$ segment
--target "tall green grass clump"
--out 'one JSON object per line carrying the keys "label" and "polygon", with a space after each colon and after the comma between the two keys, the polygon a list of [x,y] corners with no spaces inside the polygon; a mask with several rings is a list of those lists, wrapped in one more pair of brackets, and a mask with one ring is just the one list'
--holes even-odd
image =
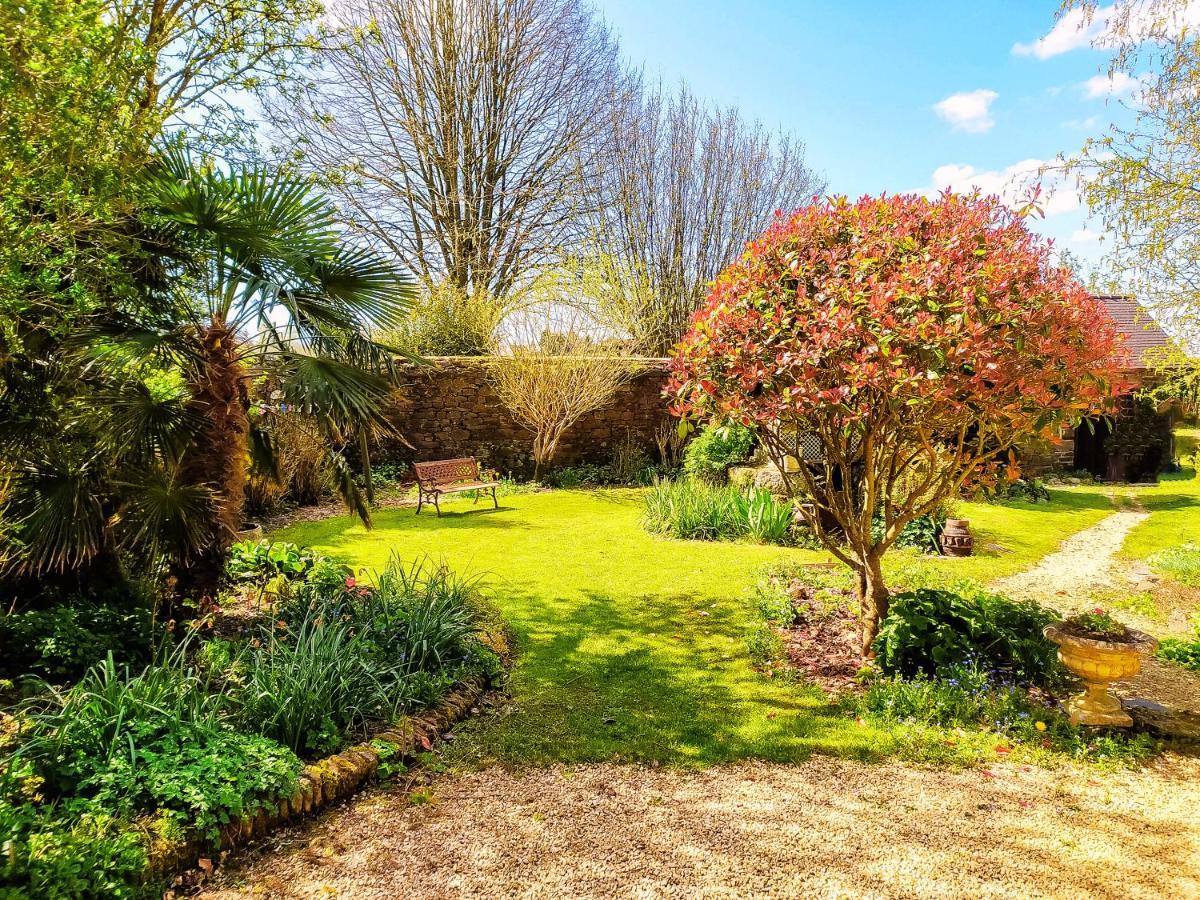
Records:
{"label": "tall green grass clump", "polygon": [[793,511],[790,504],[776,500],[768,491],[757,488],[742,489],[734,486],[715,486],[698,479],[684,479],[677,481],[660,481],[655,483],[645,495],[644,523],[648,531],[683,539],[706,540],[727,540],[750,539],[761,543],[788,544],[793,540]]}
{"label": "tall green grass clump", "polygon": [[243,723],[301,753],[324,753],[337,749],[350,734],[367,732],[369,724],[390,721],[408,707],[433,702],[458,680],[472,672],[491,675],[498,671],[498,660],[478,641],[478,582],[458,576],[447,567],[425,559],[408,564],[394,557],[372,584],[362,583],[333,561],[318,563],[305,581],[292,587],[275,615],[232,668],[242,685],[237,695]]}

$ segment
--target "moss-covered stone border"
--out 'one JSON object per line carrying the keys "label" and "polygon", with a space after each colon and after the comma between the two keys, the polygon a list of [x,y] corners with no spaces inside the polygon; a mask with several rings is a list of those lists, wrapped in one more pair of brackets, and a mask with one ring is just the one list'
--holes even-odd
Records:
{"label": "moss-covered stone border", "polygon": [[[404,717],[366,742],[355,745],[304,767],[292,796],[284,799],[267,799],[255,804],[258,810],[228,824],[220,831],[220,847],[222,851],[239,846],[302,817],[315,813],[354,794],[378,771],[381,760],[379,742],[395,748],[389,759],[410,762],[421,752],[432,748],[445,730],[468,715],[488,687],[486,679],[474,678],[461,683],[436,705],[413,715]],[[209,850],[208,845],[198,841],[184,842],[157,841],[150,847],[148,877],[164,877],[197,864]]]}

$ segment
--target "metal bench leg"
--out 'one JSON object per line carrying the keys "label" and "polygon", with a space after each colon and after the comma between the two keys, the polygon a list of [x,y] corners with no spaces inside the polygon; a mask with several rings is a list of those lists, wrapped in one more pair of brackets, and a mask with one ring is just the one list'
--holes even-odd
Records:
{"label": "metal bench leg", "polygon": [[418,505],[416,509],[416,514],[419,515],[421,511],[423,503],[424,497],[424,492],[418,487]]}
{"label": "metal bench leg", "polygon": [[494,485],[491,490],[494,504],[494,508],[498,509],[498,501],[496,495],[496,488]]}
{"label": "metal bench leg", "polygon": [[433,496],[433,500],[435,505],[435,509],[437,513],[437,517],[441,517],[439,498],[440,500],[440,493],[435,493]]}

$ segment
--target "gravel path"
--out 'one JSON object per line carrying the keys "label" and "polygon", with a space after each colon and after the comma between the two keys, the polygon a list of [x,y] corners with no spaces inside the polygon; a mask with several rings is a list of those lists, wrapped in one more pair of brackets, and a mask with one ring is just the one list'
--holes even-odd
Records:
{"label": "gravel path", "polygon": [[1077,770],[1037,770],[1005,765],[982,771],[934,772],[896,764],[872,765],[815,757],[801,766],[746,764],[694,772],[611,765],[512,771],[494,768],[438,781],[432,803],[412,806],[401,791],[379,790],[309,826],[282,833],[271,846],[225,871],[204,896],[212,900],[251,896],[375,898],[522,897],[997,897],[1200,897],[1200,768],[1195,760],[1162,761],[1155,770],[1100,776]]}
{"label": "gravel path", "polygon": [[[1130,590],[1129,567],[1115,558],[1130,530],[1150,515],[1141,509],[1126,509],[1114,513],[1105,519],[1065,540],[1059,550],[1046,556],[1035,567],[993,583],[997,590],[1010,596],[1033,598],[1068,615],[1090,606],[1089,593],[1098,588],[1117,586]],[[1114,685],[1114,690],[1119,696],[1144,698],[1173,708],[1200,712],[1200,676],[1181,668],[1150,658],[1145,661],[1142,672],[1133,680]],[[1148,627],[1141,621],[1132,623],[1136,627]]]}
{"label": "gravel path", "polygon": [[1147,511],[1126,509],[1114,513],[1098,523],[1075,534],[1063,542],[1058,550],[1046,556],[1034,567],[995,582],[993,586],[1002,593],[1016,597],[1028,597],[1051,604],[1064,612],[1074,612],[1086,604],[1089,591],[1117,583],[1125,567],[1114,559],[1129,532],[1150,515]]}

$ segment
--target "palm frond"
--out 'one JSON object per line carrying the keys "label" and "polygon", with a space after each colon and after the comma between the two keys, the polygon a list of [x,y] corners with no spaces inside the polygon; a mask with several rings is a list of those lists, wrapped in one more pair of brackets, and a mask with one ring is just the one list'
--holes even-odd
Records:
{"label": "palm frond", "polygon": [[135,381],[115,384],[99,392],[98,399],[109,411],[103,426],[103,437],[108,448],[119,458],[128,458],[148,462],[152,460],[177,461],[193,438],[203,427],[203,418],[188,407],[186,394],[178,393],[159,397],[144,383]]}
{"label": "palm frond", "polygon": [[328,356],[315,356],[280,350],[276,355],[282,363],[280,385],[284,402],[302,414],[328,419],[347,429],[357,423],[384,430],[392,426],[383,411],[394,387],[385,377]]}
{"label": "palm frond", "polygon": [[99,553],[104,546],[108,524],[103,502],[103,481],[105,474],[95,457],[76,459],[67,454],[53,452],[45,459],[25,462],[12,480],[5,516],[16,523],[23,547],[13,563],[21,574],[71,570],[81,567]]}
{"label": "palm frond", "polygon": [[368,529],[372,525],[369,506],[366,502],[362,492],[355,481],[353,474],[345,457],[342,453],[331,448],[329,455],[332,470],[334,474],[334,487],[340,497],[347,506],[363,523]]}
{"label": "palm frond", "polygon": [[177,470],[157,465],[125,473],[126,477],[117,483],[121,499],[122,543],[126,549],[150,565],[164,558],[187,560],[206,547],[212,533],[210,526],[216,499],[212,491],[205,486],[188,483],[179,478]]}

